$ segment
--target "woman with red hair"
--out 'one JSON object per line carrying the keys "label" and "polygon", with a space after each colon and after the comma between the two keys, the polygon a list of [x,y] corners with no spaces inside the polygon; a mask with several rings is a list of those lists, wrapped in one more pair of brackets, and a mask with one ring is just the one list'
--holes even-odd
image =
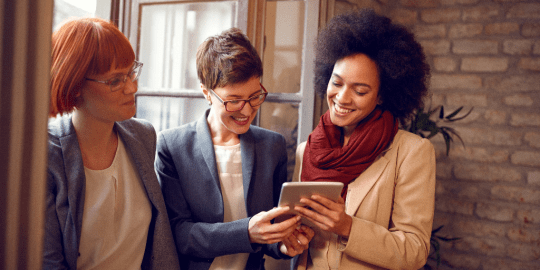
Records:
{"label": "woman with red hair", "polygon": [[156,134],[152,125],[145,121],[132,118],[136,112],[135,95],[142,64],[135,60],[135,54],[127,38],[110,22],[96,18],[83,18],[69,21],[53,34],[52,42],[51,92],[50,117],[58,118],[48,124],[48,169],[43,269],[179,269],[179,263],[160,186],[153,168],[155,154]]}

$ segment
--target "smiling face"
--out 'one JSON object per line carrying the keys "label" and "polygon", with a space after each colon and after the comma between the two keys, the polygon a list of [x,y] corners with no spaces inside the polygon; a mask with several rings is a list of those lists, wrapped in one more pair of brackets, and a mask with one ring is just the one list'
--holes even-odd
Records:
{"label": "smiling face", "polygon": [[[254,119],[260,106],[253,107],[248,103],[246,103],[242,110],[231,112],[226,111],[225,106],[213,95],[207,90],[207,89],[203,89],[203,92],[206,98],[212,102],[210,113],[207,120],[213,136],[218,136],[221,138],[237,138],[239,134],[242,134],[248,131],[251,123]],[[246,82],[232,85],[227,85],[223,87],[216,87],[213,91],[225,101],[239,99],[248,99],[261,93],[261,85],[258,77],[253,77]]]}
{"label": "smiling face", "polygon": [[327,100],[329,108],[331,121],[335,125],[343,128],[346,134],[351,134],[355,127],[374,110],[379,101],[379,88],[380,84],[378,71],[376,63],[363,53],[349,56],[337,61],[334,66],[333,72],[327,87]]}
{"label": "smiling face", "polygon": [[[135,99],[135,94],[137,91],[137,82],[133,82],[128,78],[126,81],[124,89],[119,90],[115,92],[111,92],[109,85],[93,81],[86,80],[84,85],[80,92],[80,96],[83,100],[77,107],[77,111],[100,122],[113,122],[126,120],[134,116],[136,112]],[[113,69],[104,74],[88,76],[88,78],[101,81],[106,81],[118,75],[126,74],[131,70],[131,66],[125,68]]]}

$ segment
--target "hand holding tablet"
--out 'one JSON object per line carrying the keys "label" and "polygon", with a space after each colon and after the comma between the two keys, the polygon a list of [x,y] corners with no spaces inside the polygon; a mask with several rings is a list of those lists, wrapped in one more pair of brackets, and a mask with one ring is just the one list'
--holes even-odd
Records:
{"label": "hand holding tablet", "polygon": [[[281,206],[289,206],[291,210],[275,218],[275,223],[281,222],[295,215],[299,215],[299,213],[293,209],[295,205],[303,205],[300,201],[301,198],[310,198],[312,195],[317,194],[334,201],[337,201],[341,195],[344,184],[340,182],[288,182],[283,184],[278,205]],[[311,227],[315,226],[308,220],[303,217],[301,222]]]}

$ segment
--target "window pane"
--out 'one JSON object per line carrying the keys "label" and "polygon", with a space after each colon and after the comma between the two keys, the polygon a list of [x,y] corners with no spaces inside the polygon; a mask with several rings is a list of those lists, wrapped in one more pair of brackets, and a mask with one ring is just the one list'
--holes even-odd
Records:
{"label": "window pane", "polygon": [[145,119],[151,122],[157,132],[162,130],[179,126],[199,119],[209,107],[207,101],[202,98],[185,98],[163,97],[155,97],[141,96],[137,98],[137,118]]}
{"label": "window pane", "polygon": [[145,90],[162,90],[173,89],[177,90],[190,89],[200,89],[196,69],[196,51],[198,46],[208,37],[219,33],[236,25],[237,1],[231,1],[218,2],[184,3],[141,5],[141,19],[139,43],[139,60],[143,62],[145,66],[138,85]]}
{"label": "window pane", "polygon": [[305,5],[304,1],[267,1],[266,6],[265,35],[266,39],[263,58],[264,80],[265,85],[270,92],[279,93],[294,93],[299,92],[300,88],[301,76],[302,50],[303,46]]}
{"label": "window pane", "polygon": [[267,129],[275,131],[283,135],[286,139],[288,158],[288,165],[287,169],[288,173],[288,180],[292,180],[292,174],[294,170],[295,158],[295,154],[297,145],[298,127],[298,105],[270,102],[266,102],[261,106],[260,113],[260,126]]}

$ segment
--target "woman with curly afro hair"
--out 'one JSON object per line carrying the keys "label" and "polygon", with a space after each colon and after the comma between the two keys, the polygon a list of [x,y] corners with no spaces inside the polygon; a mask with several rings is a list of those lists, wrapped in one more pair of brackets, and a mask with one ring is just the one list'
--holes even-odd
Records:
{"label": "woman with curly afro hair", "polygon": [[420,269],[428,258],[434,209],[435,171],[435,153],[430,141],[398,128],[400,123],[405,123],[415,111],[423,105],[423,99],[427,94],[427,80],[429,76],[429,68],[422,49],[408,30],[371,10],[361,10],[334,17],[318,35],[316,50],[315,87],[318,94],[326,97],[329,109],[321,118],[319,123],[306,141],[298,146],[294,181],[326,181],[341,182],[345,185],[340,199],[335,201],[316,195],[300,200],[306,207],[296,206],[295,210],[316,225],[316,233],[306,251],[293,260],[295,269]]}

